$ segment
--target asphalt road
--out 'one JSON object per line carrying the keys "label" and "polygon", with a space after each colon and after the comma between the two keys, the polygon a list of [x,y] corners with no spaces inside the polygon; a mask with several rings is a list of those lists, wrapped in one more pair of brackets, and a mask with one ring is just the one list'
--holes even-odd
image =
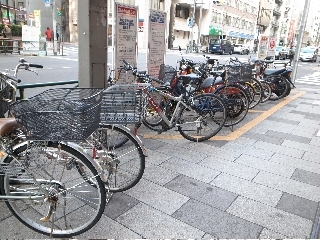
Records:
{"label": "asphalt road", "polygon": [[[78,57],[78,46],[74,44],[69,44],[64,47],[63,55],[58,54],[56,57],[51,53],[44,57],[23,55],[24,54],[0,54],[0,71],[3,71],[7,69],[13,69],[19,61],[19,58],[23,58],[30,63],[42,64],[45,68],[36,70],[38,74],[22,70],[19,71],[18,76],[22,80],[22,84],[33,83],[37,83],[74,80],[78,80],[78,70],[79,66]],[[204,59],[203,54],[199,53],[192,53],[186,54],[182,51],[182,55],[178,50],[168,50],[166,56],[166,64],[176,67],[177,65],[177,61],[182,57],[191,59],[195,61],[203,61]],[[302,80],[310,75],[315,75],[315,79],[317,82],[317,69],[318,63],[311,63],[299,62],[296,79],[302,79]],[[245,61],[250,57],[255,58],[255,54],[245,55],[233,54],[232,56],[228,55],[206,54],[212,58],[218,58],[221,63],[225,63],[231,57],[238,57],[240,60]],[[139,52],[138,56],[137,67],[142,70],[146,68],[146,52]],[[31,90],[26,90],[26,96],[32,96],[46,89],[33,89]],[[110,48],[108,52],[108,57],[110,64],[107,64],[111,67],[112,52]],[[304,80],[300,82],[304,85]],[[320,83],[320,76],[319,78],[319,85]],[[67,84],[65,87],[69,87]]]}

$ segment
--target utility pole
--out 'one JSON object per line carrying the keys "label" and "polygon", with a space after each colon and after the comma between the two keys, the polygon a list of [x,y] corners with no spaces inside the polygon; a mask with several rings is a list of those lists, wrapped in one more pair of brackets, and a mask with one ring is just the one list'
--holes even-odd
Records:
{"label": "utility pole", "polygon": [[306,26],[307,18],[309,11],[310,4],[311,0],[306,0],[305,3],[303,14],[301,19],[297,43],[295,51],[295,53],[293,61],[293,67],[292,78],[292,82],[295,83],[296,76],[298,65],[299,55],[303,39],[304,31]]}
{"label": "utility pole", "polygon": [[193,35],[194,29],[193,31],[195,21],[196,11],[196,0],[194,0],[194,1],[193,17],[192,18],[194,22],[192,23],[191,28],[191,33],[190,40],[191,38],[190,45],[189,49],[192,53],[193,49]]}
{"label": "utility pole", "polygon": [[200,46],[201,44],[200,40],[201,36],[201,29],[202,15],[202,8],[203,0],[201,0],[200,7],[199,21],[198,28],[198,46],[202,47]]}
{"label": "utility pole", "polygon": [[53,10],[52,9],[53,19],[53,33],[54,39],[53,37],[54,49],[54,56],[58,55],[57,54],[57,38],[56,31],[57,33],[56,28],[57,23],[56,18],[56,5],[55,0],[52,0]]}

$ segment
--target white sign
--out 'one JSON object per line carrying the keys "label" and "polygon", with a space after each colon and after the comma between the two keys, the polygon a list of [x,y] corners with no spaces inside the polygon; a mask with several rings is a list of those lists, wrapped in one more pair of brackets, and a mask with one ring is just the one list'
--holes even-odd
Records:
{"label": "white sign", "polygon": [[148,74],[154,77],[158,77],[159,73],[160,65],[164,63],[165,61],[166,47],[165,43],[166,21],[166,14],[167,13],[153,10],[150,10],[149,27],[149,33],[148,31],[149,39],[149,49],[147,58],[147,62]]}
{"label": "white sign", "polygon": [[267,57],[268,43],[268,37],[264,36],[261,36],[260,38],[259,47],[258,54],[258,58],[259,60],[263,60]]}
{"label": "white sign", "polygon": [[[123,60],[125,60],[133,66],[135,67],[137,64],[137,45],[138,23],[138,15],[137,17],[138,8],[135,6],[126,5],[117,3],[115,3],[115,11],[116,15],[114,29],[115,36],[114,47],[115,51],[114,56],[114,69],[119,70],[124,64]],[[120,77],[118,81],[119,84],[128,83],[134,82],[134,77],[131,72],[126,73],[121,73]]]}
{"label": "white sign", "polygon": [[50,7],[50,0],[44,0],[45,2],[45,7]]}
{"label": "white sign", "polygon": [[270,36],[269,39],[268,45],[267,56],[270,56],[275,57],[276,43],[276,37],[272,36]]}

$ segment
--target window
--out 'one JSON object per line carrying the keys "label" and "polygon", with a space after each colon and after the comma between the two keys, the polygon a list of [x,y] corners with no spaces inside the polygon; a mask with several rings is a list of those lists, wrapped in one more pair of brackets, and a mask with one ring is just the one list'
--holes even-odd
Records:
{"label": "window", "polygon": [[177,17],[187,19],[189,16],[189,9],[184,7],[179,6],[181,5],[176,5],[176,12],[175,17]]}

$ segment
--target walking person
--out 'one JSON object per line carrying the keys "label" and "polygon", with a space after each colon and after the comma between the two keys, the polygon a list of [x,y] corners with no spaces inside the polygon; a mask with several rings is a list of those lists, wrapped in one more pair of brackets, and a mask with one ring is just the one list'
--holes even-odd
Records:
{"label": "walking person", "polygon": [[4,38],[8,38],[11,39],[12,37],[12,32],[9,26],[6,24],[3,29],[2,32],[2,34]]}
{"label": "walking person", "polygon": [[52,39],[52,31],[48,26],[47,29],[45,32],[46,37],[46,41],[51,41]]}
{"label": "walking person", "polygon": [[294,56],[295,52],[294,54],[293,46],[291,46],[289,52],[289,65],[291,66]]}

